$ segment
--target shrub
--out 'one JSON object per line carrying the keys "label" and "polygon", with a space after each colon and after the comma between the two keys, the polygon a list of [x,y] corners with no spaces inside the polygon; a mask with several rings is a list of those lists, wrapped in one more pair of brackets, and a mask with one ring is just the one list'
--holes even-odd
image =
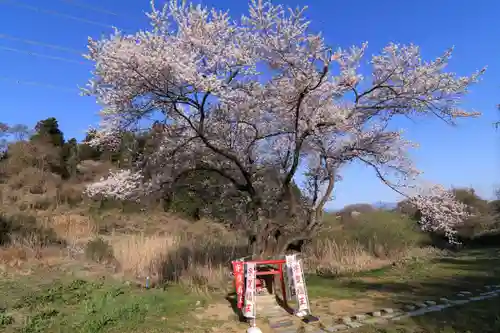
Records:
{"label": "shrub", "polygon": [[323,276],[336,276],[341,274],[358,272],[386,265],[387,262],[374,257],[360,244],[351,240],[337,240],[330,238],[317,239],[311,244],[305,248],[304,258],[305,260],[305,269],[307,272]]}
{"label": "shrub", "polygon": [[0,327],[4,327],[12,324],[13,322],[14,324],[14,318],[10,315],[6,313],[5,312],[4,310],[0,309]]}
{"label": "shrub", "polygon": [[18,213],[12,215],[0,214],[0,245],[7,245],[11,243],[18,242],[22,243],[31,247],[36,247],[52,245],[65,245],[65,241],[59,238],[53,229],[40,225],[34,216],[22,213]]}
{"label": "shrub", "polygon": [[85,255],[87,259],[92,260],[99,263],[107,263],[111,262],[114,258],[113,249],[108,242],[99,237],[89,241],[85,248]]}
{"label": "shrub", "polygon": [[305,261],[309,272],[313,272],[317,274],[334,276],[339,274],[352,273],[386,266],[405,258],[412,250],[421,245],[430,243],[428,235],[420,231],[416,222],[410,218],[397,212],[381,211],[371,211],[346,219],[341,219],[341,224],[326,230],[310,244],[305,249]]}
{"label": "shrub", "polygon": [[393,256],[404,251],[409,248],[418,246],[428,241],[427,235],[420,231],[417,223],[408,216],[396,212],[382,211],[373,211],[360,214],[358,216],[340,220],[340,225],[336,228],[331,228],[320,235],[317,240],[322,241],[328,240],[340,245],[345,243],[352,244],[361,245],[363,249],[372,255],[379,257],[386,257]]}
{"label": "shrub", "polygon": [[378,257],[388,257],[403,252],[407,249],[421,245],[427,239],[424,233],[420,231],[418,225],[411,219],[398,213],[383,211],[374,211],[376,212],[366,213],[359,216],[355,223],[347,225],[344,228],[348,238],[362,244],[366,250]]}
{"label": "shrub", "polygon": [[33,209],[38,210],[47,210],[54,204],[53,199],[53,198],[41,195],[35,197],[31,206]]}
{"label": "shrub", "polygon": [[70,184],[63,183],[61,187],[57,189],[58,202],[69,205],[70,207],[74,207],[81,203],[83,200],[82,190],[82,186],[78,184],[74,184],[68,183]]}

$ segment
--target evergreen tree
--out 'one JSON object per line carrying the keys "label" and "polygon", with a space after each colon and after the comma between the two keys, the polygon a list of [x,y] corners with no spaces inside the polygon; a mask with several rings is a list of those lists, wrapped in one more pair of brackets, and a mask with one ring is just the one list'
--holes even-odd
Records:
{"label": "evergreen tree", "polygon": [[73,138],[67,141],[63,146],[62,153],[63,159],[65,163],[67,171],[69,176],[75,176],[77,171],[77,166],[79,162],[79,155],[78,153],[79,149],[77,139]]}
{"label": "evergreen tree", "polygon": [[46,143],[49,143],[57,147],[62,147],[64,143],[64,136],[63,132],[59,129],[59,125],[57,120],[53,116],[48,118],[40,121],[36,124],[35,129],[36,132],[31,138],[32,141],[36,141],[40,140]]}

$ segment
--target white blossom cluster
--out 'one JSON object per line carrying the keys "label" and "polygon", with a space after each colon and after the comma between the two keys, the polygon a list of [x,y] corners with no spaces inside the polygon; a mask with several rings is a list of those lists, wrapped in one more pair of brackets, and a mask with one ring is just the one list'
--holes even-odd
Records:
{"label": "white blossom cluster", "polygon": [[[115,174],[89,187],[89,193],[124,198],[135,195],[138,189],[160,189],[192,170],[207,170],[222,176],[248,199],[257,202],[279,200],[282,196],[270,194],[285,191],[302,163],[307,161],[309,167],[306,176],[310,210],[320,211],[331,197],[342,167],[353,161],[360,161],[372,168],[383,182],[395,189],[404,186],[420,174],[409,157],[408,150],[416,145],[404,139],[402,130],[390,130],[390,122],[396,117],[435,116],[448,122],[478,114],[461,110],[459,101],[471,84],[477,81],[482,71],[463,78],[445,71],[452,50],[432,61],[422,61],[418,46],[389,45],[371,59],[372,75],[364,78],[359,71],[368,44],[334,51],[326,45],[322,36],[311,32],[303,9],[287,10],[282,6],[259,0],[250,1],[248,14],[234,21],[228,13],[171,0],[161,9],[153,8],[149,16],[153,28],[127,36],[118,31],[108,38],[100,40],[89,39],[89,59],[95,63],[94,75],[84,93],[95,96],[103,106],[101,126],[91,144],[117,147],[121,132],[135,128],[151,117],[160,115],[164,128],[155,152],[143,157],[143,165],[136,170]],[[270,169],[278,170],[282,187],[263,181],[263,172]],[[158,186],[143,186],[153,176]],[[445,217],[440,223],[455,224]]]}
{"label": "white blossom cluster", "polygon": [[415,206],[419,211],[421,215],[421,219],[420,223],[423,230],[432,232],[443,233],[451,243],[457,243],[456,236],[457,231],[455,227],[462,223],[471,216],[466,205],[456,199],[452,191],[446,189],[440,185],[431,185],[433,186],[422,187],[418,188],[415,194],[409,197],[409,203]]}
{"label": "white blossom cluster", "polygon": [[140,196],[144,194],[142,180],[143,176],[140,172],[136,172],[129,170],[120,170],[115,172],[111,171],[107,177],[103,177],[100,181],[90,184],[86,187],[85,192],[89,197],[93,197],[105,195],[105,197],[117,200],[137,200]]}
{"label": "white blossom cluster", "polygon": [[0,122],[0,158],[3,157],[6,151],[7,147],[7,143],[8,143],[7,139],[9,128],[10,127],[6,124]]}

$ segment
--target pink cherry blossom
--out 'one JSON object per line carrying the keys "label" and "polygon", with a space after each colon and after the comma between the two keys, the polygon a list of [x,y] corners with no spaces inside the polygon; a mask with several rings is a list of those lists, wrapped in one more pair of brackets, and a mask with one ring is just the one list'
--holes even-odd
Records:
{"label": "pink cherry blossom", "polygon": [[[483,70],[462,78],[445,70],[453,50],[432,61],[422,61],[418,46],[390,44],[370,59],[371,75],[364,78],[360,71],[368,44],[335,50],[326,45],[321,34],[311,32],[303,9],[289,9],[260,0],[250,1],[248,14],[235,20],[226,12],[171,0],[160,10],[153,5],[149,17],[153,28],[127,36],[117,30],[112,36],[98,40],[89,39],[87,58],[95,63],[93,77],[84,93],[95,97],[103,105],[102,122],[92,145],[119,146],[121,132],[140,129],[147,119],[160,118],[165,131],[156,134],[156,151],[142,156],[136,170],[111,174],[109,178],[88,187],[89,194],[128,198],[168,189],[177,179],[193,171],[202,170],[216,174],[228,182],[220,186],[228,196],[239,195],[242,211],[251,202],[258,213],[252,218],[252,226],[270,233],[273,228],[265,217],[271,208],[287,206],[294,221],[278,228],[295,228],[288,238],[309,237],[320,224],[325,203],[330,200],[343,168],[353,161],[361,161],[374,170],[382,181],[396,190],[403,188],[421,174],[409,157],[409,150],[417,146],[404,138],[402,129],[391,129],[391,121],[398,117],[436,117],[448,122],[479,115],[460,108],[460,100],[471,84],[477,82]],[[419,196],[414,202],[424,207],[423,211],[439,219],[423,219],[423,224],[453,225],[450,219],[462,216],[454,213],[448,218]],[[307,167],[305,178],[307,201],[290,197],[291,184],[301,165]],[[276,182],[266,181],[265,172],[277,170]],[[304,207],[307,217],[295,215],[296,206]]]}
{"label": "pink cherry blossom", "polygon": [[458,243],[456,239],[456,227],[462,223],[471,216],[468,209],[467,205],[457,200],[451,190],[447,190],[440,185],[428,185],[428,186],[416,188],[416,190],[409,198],[409,203],[415,206],[419,211],[421,215],[420,223],[423,230],[438,233],[443,233],[451,243]]}

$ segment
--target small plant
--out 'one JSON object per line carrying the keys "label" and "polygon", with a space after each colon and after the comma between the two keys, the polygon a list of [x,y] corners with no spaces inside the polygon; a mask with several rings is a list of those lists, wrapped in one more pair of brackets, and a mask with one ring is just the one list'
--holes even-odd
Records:
{"label": "small plant", "polygon": [[40,333],[45,331],[49,327],[53,317],[57,316],[59,313],[59,311],[52,309],[48,309],[34,315],[34,316],[30,317],[27,323],[24,327],[20,329],[19,333]]}
{"label": "small plant", "polygon": [[89,259],[99,263],[109,262],[114,259],[113,249],[108,242],[99,237],[97,237],[87,243],[85,250],[85,256]]}
{"label": "small plant", "polygon": [[5,310],[0,308],[0,327],[4,327],[12,324],[13,322],[14,324],[14,318],[10,315],[5,312]]}

